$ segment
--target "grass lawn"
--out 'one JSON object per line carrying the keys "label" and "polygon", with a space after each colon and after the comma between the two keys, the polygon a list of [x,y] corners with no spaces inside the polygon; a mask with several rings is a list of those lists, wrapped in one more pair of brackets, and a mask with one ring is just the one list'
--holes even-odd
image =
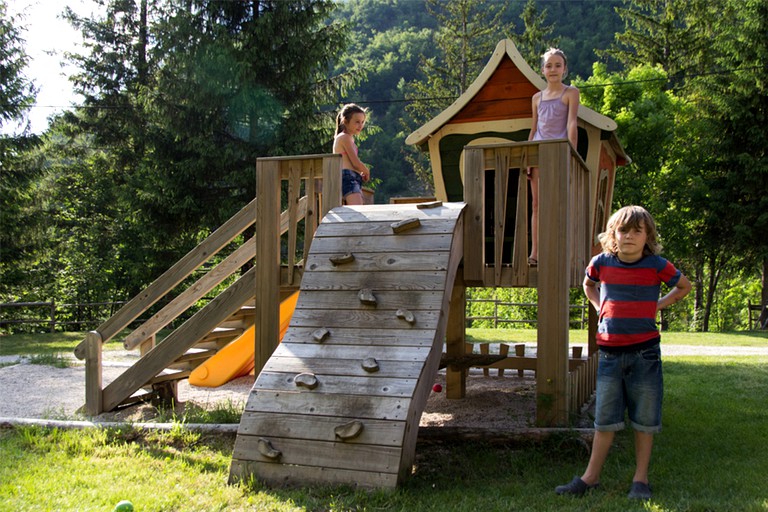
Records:
{"label": "grass lawn", "polygon": [[[539,445],[505,446],[464,442],[436,444],[418,443],[414,473],[401,488],[393,491],[363,491],[342,487],[312,487],[301,489],[267,489],[258,484],[231,486],[226,484],[233,443],[232,437],[205,437],[184,430],[182,425],[168,433],[97,429],[81,431],[34,428],[0,429],[0,510],[28,511],[47,510],[111,510],[121,499],[131,500],[138,511],[295,510],[374,511],[608,511],[768,511],[768,406],[768,356],[701,357],[666,357],[664,431],[657,437],[650,471],[655,497],[649,504],[630,503],[626,497],[634,466],[631,430],[619,433],[603,473],[602,489],[580,499],[555,496],[553,488],[583,471],[589,455],[568,434]],[[690,344],[765,344],[766,336],[712,335],[696,343],[696,335],[684,335]],[[662,338],[668,343],[680,343],[670,332]],[[495,341],[528,341],[505,337]]]}

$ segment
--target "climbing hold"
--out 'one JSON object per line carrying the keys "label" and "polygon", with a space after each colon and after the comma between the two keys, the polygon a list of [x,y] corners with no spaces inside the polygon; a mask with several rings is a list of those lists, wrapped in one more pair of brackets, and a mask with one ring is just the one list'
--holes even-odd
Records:
{"label": "climbing hold", "polygon": [[417,218],[411,218],[390,224],[394,233],[400,233],[420,226],[420,220]]}
{"label": "climbing hold", "polygon": [[362,368],[366,371],[370,373],[377,372],[379,369],[379,365],[376,359],[371,357],[365,359],[362,363]]}
{"label": "climbing hold", "polygon": [[274,448],[269,440],[264,438],[259,438],[257,445],[259,453],[265,457],[274,460],[278,459],[281,455],[280,451]]}
{"label": "climbing hold", "polygon": [[294,383],[298,386],[302,386],[307,388],[311,390],[316,388],[319,383],[315,375],[311,373],[302,373],[297,375],[294,379]]}
{"label": "climbing hold", "polygon": [[371,289],[361,289],[358,295],[360,302],[366,305],[376,306],[377,300],[373,294]]}
{"label": "climbing hold", "polygon": [[442,201],[435,201],[431,202],[421,203],[417,204],[417,209],[429,209],[439,207],[443,205]]}
{"label": "climbing hold", "polygon": [[351,253],[347,253],[342,255],[332,256],[329,259],[334,267],[343,264],[349,263],[355,260],[355,256]]}
{"label": "climbing hold", "polygon": [[415,318],[413,314],[409,311],[406,309],[398,309],[396,312],[396,316],[404,320],[410,324],[414,324],[415,322]]}
{"label": "climbing hold", "polygon": [[362,433],[364,426],[362,422],[356,420],[345,424],[338,426],[334,428],[334,432],[337,437],[343,440],[348,440],[353,439],[357,437]]}
{"label": "climbing hold", "polygon": [[330,335],[330,331],[327,329],[323,327],[324,328],[319,328],[314,331],[312,335],[316,342],[320,343],[324,342],[326,338]]}

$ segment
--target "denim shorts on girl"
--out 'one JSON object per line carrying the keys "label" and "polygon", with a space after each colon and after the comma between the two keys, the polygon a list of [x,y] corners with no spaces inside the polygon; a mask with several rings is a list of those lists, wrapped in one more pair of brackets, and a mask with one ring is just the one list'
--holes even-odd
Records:
{"label": "denim shorts on girl", "polygon": [[362,193],[362,175],[350,169],[342,169],[342,197],[346,197],[348,194],[355,193]]}
{"label": "denim shorts on girl", "polygon": [[615,352],[599,349],[599,356],[594,427],[598,431],[617,431],[625,428],[625,411],[634,430],[647,433],[657,433],[661,431],[661,415],[663,388],[662,366],[660,346],[657,344],[637,350],[624,352]]}

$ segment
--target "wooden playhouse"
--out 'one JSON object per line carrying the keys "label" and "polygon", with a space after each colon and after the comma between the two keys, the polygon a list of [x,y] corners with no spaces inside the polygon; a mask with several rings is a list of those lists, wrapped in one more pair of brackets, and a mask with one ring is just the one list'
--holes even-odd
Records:
{"label": "wooden playhouse", "polygon": [[[484,70],[470,88],[446,110],[406,139],[430,152],[438,201],[412,204],[341,206],[341,156],[309,155],[257,159],[255,199],[85,339],[75,353],[86,361],[86,410],[92,415],[144,399],[177,397],[176,384],[252,327],[253,363],[257,376],[240,422],[229,479],[256,478],[271,485],[348,484],[369,487],[395,487],[412,472],[419,420],[439,367],[447,364],[448,396],[461,399],[465,391],[464,297],[467,286],[538,288],[539,296],[537,356],[514,355],[498,358],[490,367],[536,370],[538,425],[563,426],[593,391],[596,366],[593,341],[588,354],[574,358],[568,351],[569,288],[578,286],[608,215],[616,167],[628,160],[614,134],[614,122],[582,106],[579,112],[579,153],[565,140],[529,143],[531,95],[545,84],[520,57],[511,41],[501,41]],[[101,347],[165,297],[165,306],[123,339],[127,348],[141,347],[142,358],[105,387],[101,373]],[[540,166],[540,266],[528,267],[528,185],[523,170],[530,165]],[[155,346],[155,335],[231,275],[239,278]],[[297,290],[299,294],[291,321],[280,343],[280,302]],[[194,274],[200,278],[175,298],[167,298],[177,284]],[[244,241],[240,235],[253,227],[255,237]]]}

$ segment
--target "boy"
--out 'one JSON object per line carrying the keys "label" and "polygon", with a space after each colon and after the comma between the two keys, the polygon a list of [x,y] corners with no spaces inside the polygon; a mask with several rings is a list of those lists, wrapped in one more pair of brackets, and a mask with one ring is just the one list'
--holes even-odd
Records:
{"label": "boy", "polygon": [[[599,355],[595,417],[595,434],[589,463],[583,475],[575,477],[570,483],[556,487],[556,494],[581,495],[598,486],[601,472],[616,432],[624,428],[624,414],[626,410],[635,433],[636,468],[628,498],[646,500],[653,496],[647,479],[654,434],[661,431],[661,410],[663,383],[659,333],[655,321],[658,312],[685,297],[692,290],[689,280],[667,260],[659,256],[661,249],[654,220],[646,210],[638,206],[628,206],[619,210],[609,219],[606,231],[599,236],[604,252],[594,257],[587,268],[583,286],[586,296],[599,314],[597,340]],[[659,300],[661,281],[672,290]]]}

